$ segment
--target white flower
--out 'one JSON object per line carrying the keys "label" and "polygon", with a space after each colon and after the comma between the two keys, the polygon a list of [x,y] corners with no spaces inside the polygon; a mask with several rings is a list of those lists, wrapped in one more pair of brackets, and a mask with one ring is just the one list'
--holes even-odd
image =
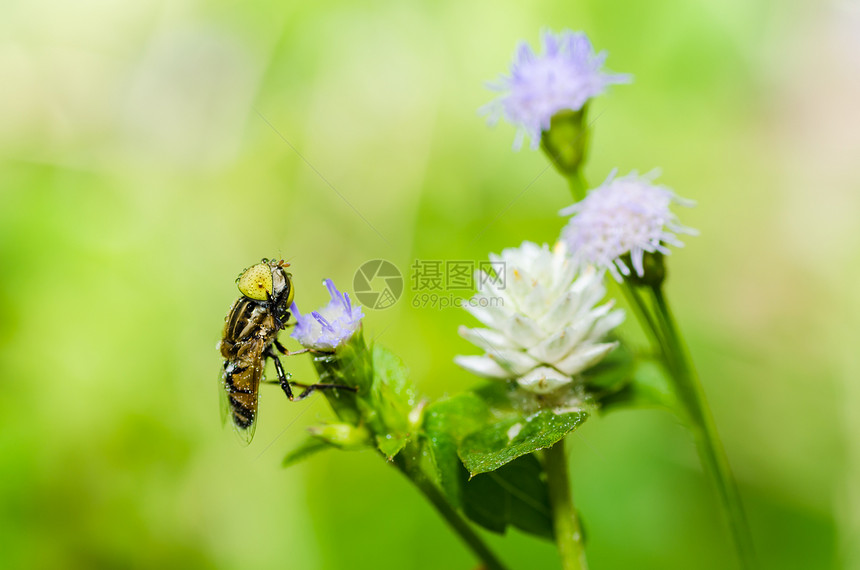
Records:
{"label": "white flower", "polygon": [[564,30],[557,35],[545,30],[542,35],[543,54],[537,56],[525,42],[520,44],[510,69],[510,76],[502,76],[498,84],[489,87],[502,93],[497,99],[483,107],[480,112],[489,115],[490,123],[495,123],[501,115],[518,128],[514,144],[514,149],[519,149],[526,134],[531,138],[531,149],[538,149],[542,131],[549,130],[551,117],[562,110],[578,111],[592,98],[602,93],[608,85],[616,83],[630,83],[631,75],[605,73],[602,68],[607,52],[596,53],[585,33]]}
{"label": "white flower", "polygon": [[523,389],[544,395],[572,382],[574,376],[597,363],[616,346],[618,342],[605,342],[608,332],[624,320],[624,312],[612,309],[612,301],[595,307],[605,294],[601,273],[594,268],[586,268],[580,273],[568,255],[565,245],[560,242],[552,249],[525,241],[519,248],[506,249],[499,255],[490,254],[490,260],[498,275],[494,277],[480,271],[478,293],[463,307],[488,328],[459,328],[463,337],[487,352],[481,356],[457,356],[454,361],[464,368],[484,377],[516,380]]}
{"label": "white flower", "polygon": [[630,269],[621,257],[629,253],[634,272],[641,277],[645,275],[643,261],[645,252],[657,252],[667,255],[671,253],[666,245],[683,246],[676,234],[698,235],[696,230],[683,226],[669,208],[672,203],[690,207],[695,203],[676,196],[670,189],[651,183],[658,173],[654,172],[641,176],[634,171],[624,177],[614,178],[618,170],[613,170],[605,182],[599,187],[590,191],[586,198],[561,211],[561,215],[574,215],[562,232],[561,238],[567,245],[575,262],[609,270],[615,279],[621,283],[623,276],[630,275]]}

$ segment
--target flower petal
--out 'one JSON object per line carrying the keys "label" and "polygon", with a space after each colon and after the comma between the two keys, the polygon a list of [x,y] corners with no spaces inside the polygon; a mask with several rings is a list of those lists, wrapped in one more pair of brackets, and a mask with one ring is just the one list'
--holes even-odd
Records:
{"label": "flower petal", "polygon": [[[670,250],[665,246],[672,245],[679,248],[682,244],[675,234],[689,233],[669,207],[673,204],[688,206],[692,204],[675,195],[670,189],[653,183],[656,173],[639,176],[635,170],[623,177],[615,177],[614,173],[599,187],[590,191],[586,198],[574,206],[562,211],[573,215],[563,230],[561,238],[566,242],[577,264],[591,264],[610,271],[613,277],[620,281],[632,271],[641,276],[644,272],[643,252],[660,252],[666,255]],[[630,268],[620,257],[630,254]]]}
{"label": "flower petal", "polygon": [[[487,328],[460,328],[459,334],[486,352],[465,361],[478,373],[485,376],[519,378],[532,374],[531,379],[544,378],[539,386],[546,386],[551,373],[531,374],[538,368],[555,369],[558,374],[569,377],[594,364],[614,347],[616,343],[604,343],[605,335],[623,320],[623,311],[613,311],[613,302],[597,305],[606,293],[603,281],[604,272],[596,267],[578,265],[571,261],[565,244],[559,242],[552,249],[526,241],[518,248],[507,248],[500,255],[490,254],[490,261],[506,279],[486,284],[464,307]],[[486,303],[488,293],[505,297],[504,305]]]}
{"label": "flower petal", "polygon": [[588,335],[588,341],[597,341],[603,338],[613,329],[621,324],[626,319],[626,312],[622,309],[615,309],[597,322]]}
{"label": "flower petal", "polygon": [[576,347],[580,346],[583,340],[590,331],[594,324],[593,321],[581,320],[555,333],[544,341],[529,350],[530,355],[540,362],[550,364],[554,364],[562,360],[572,352]]}
{"label": "flower petal", "polygon": [[566,376],[554,369],[549,367],[541,367],[533,370],[517,380],[518,385],[524,389],[537,394],[546,394],[554,391],[561,387],[571,383],[572,379],[570,376]]}
{"label": "flower petal", "polygon": [[[473,304],[464,303],[462,307],[479,321],[487,327],[495,329],[500,329],[509,318],[507,311],[502,307],[496,307],[491,304],[477,302]],[[480,294],[473,297],[480,302]]]}
{"label": "flower petal", "polygon": [[361,320],[364,316],[360,306],[352,306],[347,295],[338,291],[331,280],[327,279],[323,282],[330,294],[331,299],[327,305],[316,311],[302,316],[294,302],[291,306],[291,310],[296,318],[296,327],[290,335],[306,348],[311,348],[329,350],[335,349],[349,339],[361,326]]}
{"label": "flower petal", "polygon": [[455,363],[465,369],[479,376],[490,378],[507,378],[511,377],[510,373],[501,367],[493,360],[486,356],[467,356],[459,355],[454,358]]}
{"label": "flower petal", "polygon": [[488,352],[491,352],[504,349],[519,348],[509,340],[507,336],[491,329],[481,328],[468,328],[462,325],[458,330],[459,334],[465,339]]}
{"label": "flower petal", "polygon": [[[538,55],[524,42],[519,44],[510,68],[510,75],[502,77],[498,85],[492,88],[501,92],[496,101],[507,120],[517,127],[515,148],[519,148],[526,133],[531,139],[530,146],[535,149],[539,147],[541,132],[549,128],[551,117],[561,110],[580,110],[589,99],[602,93],[610,84],[630,82],[629,76],[604,72],[602,68],[606,56],[605,52],[596,53],[585,34],[564,30],[557,34],[547,31],[542,36],[543,53]],[[491,120],[495,114],[489,112]]]}
{"label": "flower petal", "polygon": [[519,347],[526,348],[533,346],[543,340],[545,333],[533,320],[522,314],[514,314],[507,322],[506,326],[502,329],[505,335],[514,343]]}
{"label": "flower petal", "polygon": [[563,360],[557,363],[556,367],[561,371],[572,376],[592,366],[598,362],[619,344],[618,342],[597,344],[585,347],[581,350],[576,350]]}
{"label": "flower petal", "polygon": [[503,368],[509,371],[511,376],[520,376],[531,370],[540,364],[537,361],[525,352],[517,350],[498,350],[500,351],[488,352],[487,356],[497,362]]}

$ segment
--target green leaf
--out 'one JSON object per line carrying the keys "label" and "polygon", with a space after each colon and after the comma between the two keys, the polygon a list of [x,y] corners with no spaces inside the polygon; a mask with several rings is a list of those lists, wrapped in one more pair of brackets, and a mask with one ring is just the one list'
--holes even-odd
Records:
{"label": "green leaf", "polygon": [[321,382],[344,385],[356,388],[356,392],[341,390],[326,390],[326,397],[339,419],[354,426],[364,425],[373,435],[378,449],[390,459],[402,450],[416,430],[410,421],[410,414],[415,407],[415,396],[405,368],[399,358],[380,346],[366,347],[362,333],[358,332],[345,344],[337,348],[335,353],[315,356],[314,363]]}
{"label": "green leaf", "polygon": [[423,425],[425,437],[425,446],[428,452],[428,470],[451,504],[457,507],[462,506],[462,485],[468,478],[468,474],[462,464],[457,452],[461,440],[470,433],[480,428],[489,416],[489,409],[485,401],[472,392],[465,392],[455,396],[431,403],[424,411]]}
{"label": "green leaf", "polygon": [[373,380],[373,366],[370,354],[365,345],[362,332],[358,331],[347,343],[337,348],[335,353],[318,355],[313,357],[313,362],[321,383],[337,384],[357,388],[356,392],[341,390],[325,390],[324,394],[333,410],[340,420],[357,426],[362,420],[358,405],[359,398],[366,397],[370,390]]}
{"label": "green leaf", "polygon": [[459,440],[483,426],[490,415],[490,408],[486,400],[474,392],[465,392],[429,404],[424,411],[424,426],[427,431],[437,433],[445,433]]}
{"label": "green leaf", "polygon": [[643,408],[657,408],[678,411],[678,404],[670,385],[669,380],[661,366],[656,361],[643,359],[635,362],[631,380],[618,391],[604,395],[598,399],[601,409],[604,413],[620,409]]}
{"label": "green leaf", "polygon": [[462,440],[504,412],[510,405],[510,388],[504,384],[492,383],[474,392],[467,392],[429,404],[424,414],[425,471],[429,471],[448,501],[454,506],[462,509],[470,519],[491,531],[503,533],[509,525],[544,538],[552,538],[552,524],[546,484],[542,477],[542,467],[534,456],[527,455],[509,463],[497,471],[471,478],[460,460],[458,449]]}
{"label": "green leaf", "polygon": [[296,448],[288,453],[282,461],[282,466],[286,468],[306,459],[311,456],[328,449],[334,447],[324,441],[314,437],[309,437]]}
{"label": "green leaf", "polygon": [[509,524],[523,531],[553,541],[553,527],[552,514],[547,485],[542,477],[543,467],[534,455],[525,455],[514,460],[495,471],[474,477],[464,485],[463,509],[468,517],[488,529],[502,534]]}
{"label": "green leaf", "polygon": [[408,435],[404,435],[396,436],[391,434],[381,436],[377,436],[376,441],[377,449],[390,460],[400,452],[405,447],[409,440]]}
{"label": "green leaf", "polygon": [[407,371],[398,357],[377,344],[372,350],[373,378],[371,387],[367,396],[359,394],[359,406],[368,424],[375,433],[379,450],[390,459],[404,447],[413,433],[413,428],[410,424],[409,415],[415,405],[415,395],[407,375]]}
{"label": "green leaf", "polygon": [[471,475],[493,471],[519,457],[551,446],[583,423],[589,415],[583,411],[557,413],[547,410],[542,410],[526,418],[507,418],[469,435],[462,442],[459,449],[459,455]]}
{"label": "green leaf", "polygon": [[587,370],[583,375],[587,390],[594,394],[612,393],[623,389],[625,385],[631,381],[634,375],[636,364],[635,356],[625,343],[621,343],[595,366]]}
{"label": "green leaf", "polygon": [[651,358],[636,355],[623,343],[614,350],[600,363],[586,372],[584,376],[587,388],[595,397],[602,412],[628,408],[661,408],[676,409],[676,402],[667,377],[657,361]]}

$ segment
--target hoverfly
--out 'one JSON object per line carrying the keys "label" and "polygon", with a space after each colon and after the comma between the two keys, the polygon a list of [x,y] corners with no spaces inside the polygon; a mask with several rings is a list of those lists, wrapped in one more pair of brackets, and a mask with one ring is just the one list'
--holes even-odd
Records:
{"label": "hoverfly", "polygon": [[287,326],[290,315],[289,308],[293,300],[294,292],[291,276],[286,270],[288,262],[264,259],[260,262],[244,270],[237,280],[238,288],[242,295],[232,305],[226,318],[222,339],[219,344],[219,349],[224,360],[222,375],[222,392],[226,397],[224,411],[230,414],[236,431],[245,442],[249,443],[253,436],[257,414],[259,385],[263,379],[266,360],[270,358],[274,361],[279,385],[290,400],[301,400],[317,389],[328,388],[353,389],[348,387],[331,384],[306,385],[293,382],[293,385],[306,388],[300,395],[294,396],[291,387],[291,383],[274,349],[286,355],[301,354],[308,350],[289,352],[277,339],[278,333]]}

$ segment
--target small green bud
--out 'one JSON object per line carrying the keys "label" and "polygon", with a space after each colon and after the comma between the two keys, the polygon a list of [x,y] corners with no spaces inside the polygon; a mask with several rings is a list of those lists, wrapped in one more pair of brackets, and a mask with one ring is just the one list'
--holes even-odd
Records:
{"label": "small green bud", "polygon": [[372,445],[371,433],[363,426],[356,426],[345,423],[330,423],[308,428],[309,433],[313,436],[341,449],[348,450],[358,450]]}
{"label": "small green bud", "polygon": [[[641,277],[633,270],[630,275],[624,277],[626,280],[635,285],[640,286],[659,287],[664,281],[666,276],[666,272],[663,253],[658,252],[645,252],[643,256],[643,267],[644,271]],[[629,252],[620,258],[627,267],[633,268]]]}
{"label": "small green bud", "polygon": [[541,133],[541,147],[561,174],[568,178],[579,173],[580,168],[584,162],[588,144],[589,134],[588,127],[585,122],[586,106],[577,111],[565,110],[554,114],[550,121],[550,129]]}

